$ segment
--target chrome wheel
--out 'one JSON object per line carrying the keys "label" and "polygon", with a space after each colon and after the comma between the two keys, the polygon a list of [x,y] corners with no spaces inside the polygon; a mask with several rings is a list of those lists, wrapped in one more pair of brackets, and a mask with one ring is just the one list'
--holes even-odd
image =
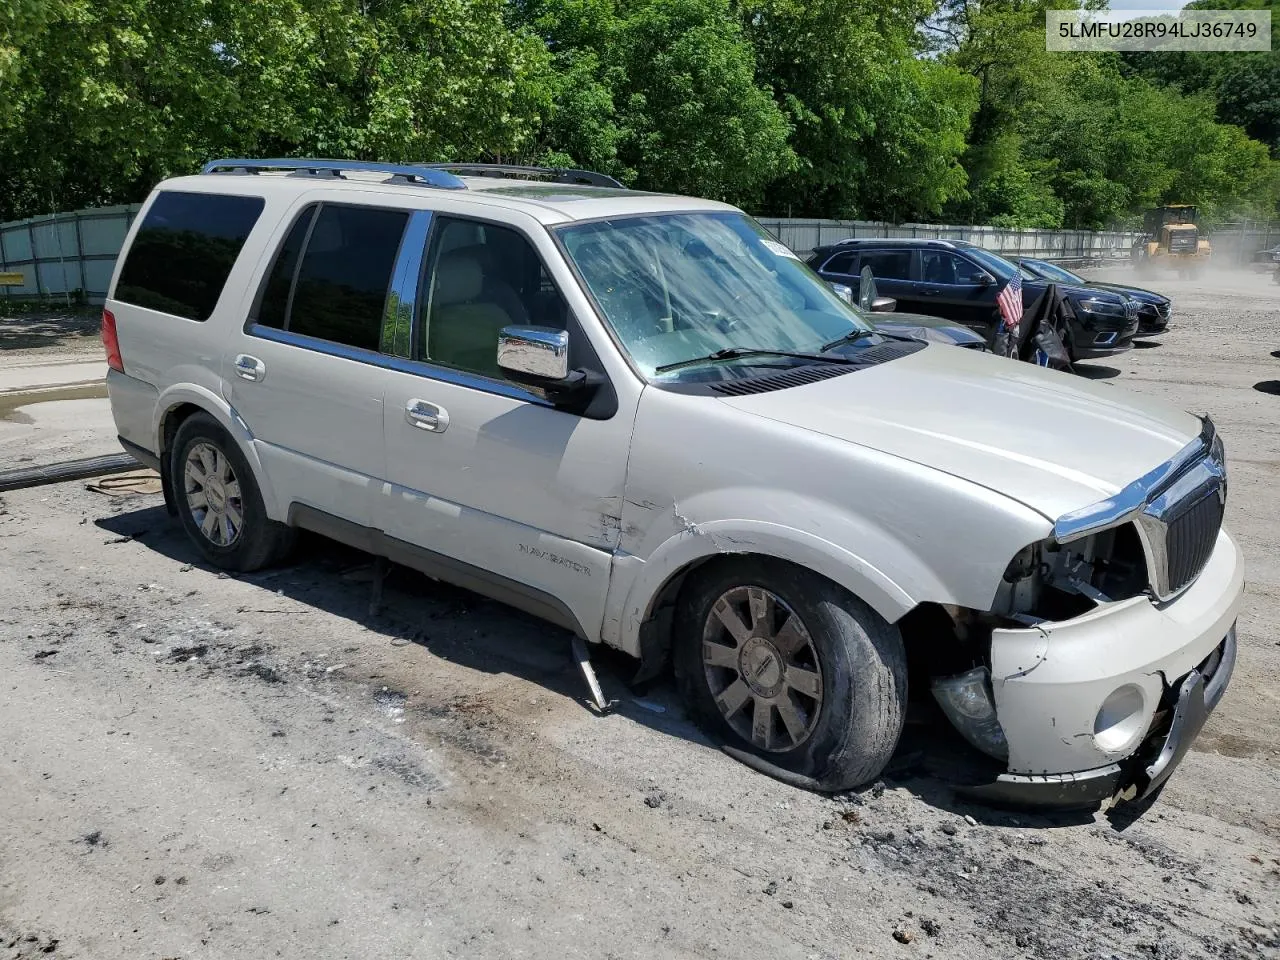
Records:
{"label": "chrome wheel", "polygon": [[801,618],[780,598],[761,586],[737,586],[725,592],[713,604],[703,627],[702,658],[708,685],[722,716],[739,735],[764,751],[781,752],[796,748],[810,736],[817,722],[822,706],[822,675],[815,646]]}
{"label": "chrome wheel", "polygon": [[224,547],[234,544],[241,534],[243,526],[243,504],[239,482],[226,455],[211,443],[201,441],[193,445],[185,458],[183,483],[187,506],[193,519],[203,535],[213,544]]}

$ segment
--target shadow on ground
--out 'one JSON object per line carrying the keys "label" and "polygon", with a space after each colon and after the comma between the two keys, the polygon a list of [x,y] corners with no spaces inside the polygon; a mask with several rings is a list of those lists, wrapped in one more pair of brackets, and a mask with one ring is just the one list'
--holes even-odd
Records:
{"label": "shadow on ground", "polygon": [[1136,339],[1132,341],[1132,346],[1136,349],[1152,349],[1163,346],[1161,342],[1153,340],[1144,340]]}
{"label": "shadow on ground", "polygon": [[1273,395],[1280,395],[1280,380],[1267,380],[1256,383],[1253,388],[1257,391]]}
{"label": "shadow on ground", "polygon": [[[272,601],[278,594],[385,635],[391,644],[417,643],[449,662],[487,673],[505,673],[531,681],[594,712],[585,683],[572,660],[569,633],[495,601],[394,565],[389,566],[378,611],[371,611],[373,556],[326,539],[303,533],[292,565],[243,575],[221,574],[259,587],[262,600],[239,607],[234,613],[262,617],[281,612]],[[974,752],[946,722],[928,693],[923,690],[908,710],[908,723],[897,750],[881,781],[855,792],[877,791],[887,784],[902,786],[933,807],[988,824],[1051,827],[1092,822],[1093,810],[1042,813],[1004,810],[965,800],[954,786],[991,779],[992,762]],[[635,689],[629,684],[638,662],[610,648],[593,647],[593,661],[611,711],[651,729],[706,746],[715,745],[687,716],[670,674]],[[179,564],[219,573],[205,562],[179,525],[158,505],[103,516],[94,521],[99,528],[124,541],[135,541]]]}
{"label": "shadow on ground", "polygon": [[1105,380],[1117,377],[1122,373],[1119,369],[1108,366],[1085,363],[1075,363],[1072,370],[1078,375],[1091,380]]}
{"label": "shadow on ground", "polygon": [[98,336],[101,330],[101,311],[85,308],[76,308],[66,312],[56,312],[6,317],[0,314],[0,350],[22,350],[63,346],[69,340],[81,340]]}

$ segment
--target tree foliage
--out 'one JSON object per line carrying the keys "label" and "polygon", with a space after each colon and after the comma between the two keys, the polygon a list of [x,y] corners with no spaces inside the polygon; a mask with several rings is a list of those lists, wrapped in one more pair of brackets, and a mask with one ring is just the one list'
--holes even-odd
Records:
{"label": "tree foliage", "polygon": [[[1275,152],[1280,151],[1280,70],[1275,54],[1054,54],[1044,50],[1044,14],[1057,0],[398,0],[10,0],[0,8],[0,220],[78,206],[140,200],[161,177],[191,172],[214,156],[314,155],[393,160],[506,160],[580,166],[611,173],[633,186],[726,199],[766,214],[916,220],[945,218],[1013,225],[1105,226],[1161,202],[1196,202],[1218,215],[1273,215],[1277,196]],[[1258,6],[1271,0],[1196,0],[1196,4]]]}

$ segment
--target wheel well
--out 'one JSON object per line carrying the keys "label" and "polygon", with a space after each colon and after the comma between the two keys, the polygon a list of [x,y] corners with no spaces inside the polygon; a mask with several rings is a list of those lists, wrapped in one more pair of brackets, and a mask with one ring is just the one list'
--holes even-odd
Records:
{"label": "wheel well", "polygon": [[719,565],[749,559],[756,559],[806,570],[819,576],[823,576],[800,564],[764,553],[737,552],[698,558],[673,572],[657,591],[639,627],[639,641],[641,665],[633,683],[639,683],[657,676],[669,661],[672,644],[672,632],[675,615],[681,596],[693,577],[704,575]]}
{"label": "wheel well", "polygon": [[159,439],[161,448],[157,451],[160,462],[160,470],[162,486],[166,507],[169,513],[176,516],[177,512],[176,500],[171,473],[169,453],[180,425],[193,414],[207,412],[196,404],[188,403],[181,403],[166,411],[161,422]]}

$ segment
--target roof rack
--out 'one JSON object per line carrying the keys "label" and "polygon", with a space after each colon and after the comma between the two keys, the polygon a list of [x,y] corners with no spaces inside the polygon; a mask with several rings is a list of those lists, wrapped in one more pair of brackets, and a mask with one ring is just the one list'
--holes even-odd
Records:
{"label": "roof rack", "polygon": [[344,172],[353,171],[391,174],[389,182],[401,182],[452,190],[467,189],[465,184],[458,176],[428,165],[407,165],[365,161],[298,158],[270,158],[266,159],[221,159],[209,162],[202,169],[201,174],[256,174],[264,171],[281,170],[292,171],[296,174],[314,176],[325,175],[342,180]]}
{"label": "roof rack", "polygon": [[586,185],[627,189],[619,180],[604,174],[580,169],[481,163],[425,163],[418,165],[430,169],[446,171],[462,175],[497,177],[513,176],[557,183]]}

